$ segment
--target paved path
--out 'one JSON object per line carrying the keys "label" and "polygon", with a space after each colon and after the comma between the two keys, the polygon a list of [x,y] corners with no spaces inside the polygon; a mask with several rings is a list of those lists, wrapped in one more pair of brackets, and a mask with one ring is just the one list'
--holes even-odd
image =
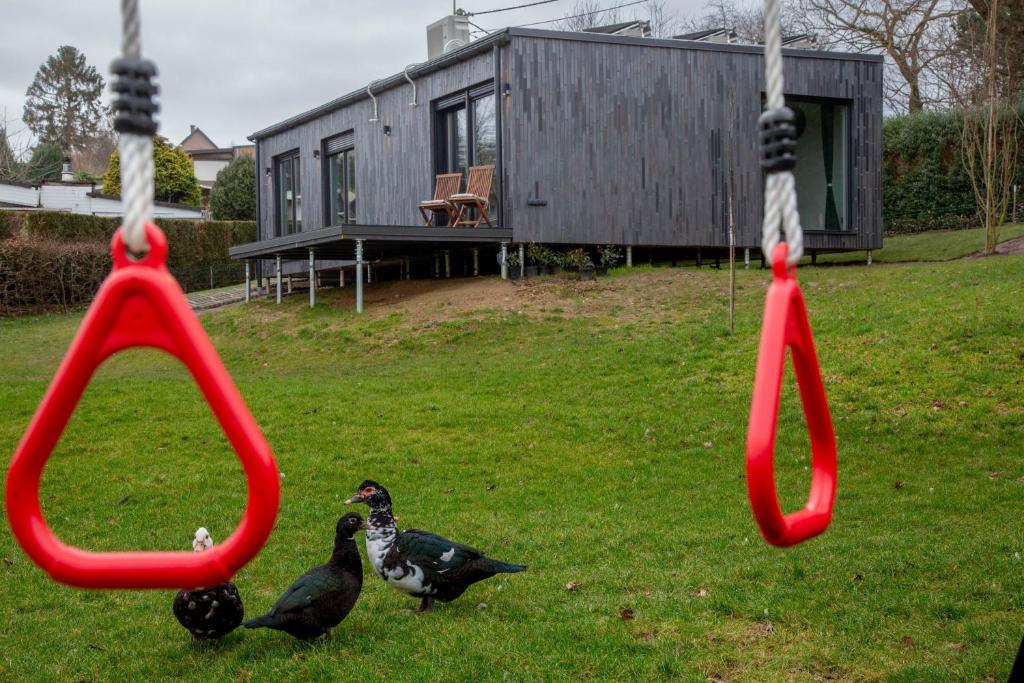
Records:
{"label": "paved path", "polygon": [[244,286],[240,286],[207,291],[196,292],[186,295],[193,310],[198,311],[206,310],[215,308],[244,301]]}

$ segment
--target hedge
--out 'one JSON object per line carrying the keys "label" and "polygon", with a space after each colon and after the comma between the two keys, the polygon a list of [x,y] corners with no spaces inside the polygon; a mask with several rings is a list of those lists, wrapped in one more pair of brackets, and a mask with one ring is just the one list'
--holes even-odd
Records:
{"label": "hedge", "polygon": [[66,242],[48,239],[43,240],[20,236],[0,241],[0,316],[77,306],[89,302],[103,279],[110,270],[110,256],[106,247],[96,242]]}
{"label": "hedge", "polygon": [[[59,307],[67,308],[88,302],[110,267],[109,242],[121,219],[55,212],[0,212],[0,316]],[[169,244],[168,267],[187,291],[222,285],[243,281],[244,265],[229,259],[228,249],[231,245],[254,241],[256,237],[256,224],[251,221],[199,221],[164,219],[156,221],[167,236]]]}
{"label": "hedge", "polygon": [[[977,210],[969,176],[964,166],[961,150],[962,113],[954,112],[923,112],[886,119],[883,129],[883,217],[887,233],[917,232],[927,230],[977,227]],[[1018,161],[1018,182],[1024,178],[1024,155]],[[1024,145],[1024,130],[1020,130],[1020,141]]]}

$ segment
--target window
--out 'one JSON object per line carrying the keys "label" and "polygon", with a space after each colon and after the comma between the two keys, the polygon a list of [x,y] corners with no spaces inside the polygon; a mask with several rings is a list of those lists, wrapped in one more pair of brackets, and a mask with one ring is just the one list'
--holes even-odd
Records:
{"label": "window", "polygon": [[[491,81],[482,85],[450,95],[435,102],[436,119],[435,162],[436,173],[461,172],[464,176],[469,166],[497,164],[497,137],[494,87]],[[492,207],[496,206],[497,198],[493,188],[490,201]],[[497,215],[495,211],[488,211],[492,215]]]}
{"label": "window", "polygon": [[324,141],[326,218],[325,225],[330,226],[356,222],[356,156],[354,146],[354,135],[351,131]]}
{"label": "window", "polygon": [[275,159],[275,179],[276,211],[275,236],[281,236],[301,232],[302,227],[300,162],[299,152],[295,151],[280,156]]}
{"label": "window", "polygon": [[849,231],[848,209],[849,203],[849,104],[841,102],[786,97],[787,105],[795,112],[798,136],[796,155],[798,160],[795,173],[799,212],[805,230]]}

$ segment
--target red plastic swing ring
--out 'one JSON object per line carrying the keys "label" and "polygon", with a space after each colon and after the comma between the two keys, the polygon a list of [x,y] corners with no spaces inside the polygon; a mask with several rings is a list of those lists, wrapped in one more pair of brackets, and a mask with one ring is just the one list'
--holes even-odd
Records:
{"label": "red plastic swing ring", "polygon": [[[747,439],[747,473],[748,491],[755,518],[766,541],[780,547],[791,546],[824,532],[831,521],[837,481],[836,440],[802,293],[795,278],[796,268],[787,267],[788,246],[781,242],[774,251],[772,263],[773,279],[767,293]],[[812,480],[808,499],[803,509],[783,516],[778,500],[774,476],[774,450],[780,393],[787,345],[790,349],[809,433],[812,453]]]}
{"label": "red plastic swing ring", "polygon": [[[6,484],[6,510],[12,532],[28,556],[58,582],[85,588],[190,588],[215,585],[227,580],[259,552],[272,530],[280,503],[280,480],[272,452],[176,281],[166,268],[167,243],[162,232],[150,223],[144,227],[151,250],[136,262],[127,255],[120,228],[112,240],[113,270],[103,283],[10,463]],[[188,368],[242,463],[248,486],[248,500],[240,525],[228,539],[206,552],[90,552],[62,543],[49,528],[40,508],[39,491],[43,468],[97,367],[110,356],[129,347],[154,347],[175,356]]]}

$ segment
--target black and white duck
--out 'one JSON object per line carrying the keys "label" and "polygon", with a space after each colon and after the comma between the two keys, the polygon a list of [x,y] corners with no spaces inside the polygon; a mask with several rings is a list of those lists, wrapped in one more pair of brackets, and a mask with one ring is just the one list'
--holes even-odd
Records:
{"label": "black and white duck", "polygon": [[367,480],[360,485],[356,495],[347,500],[346,504],[365,503],[370,509],[366,525],[366,547],[368,558],[376,573],[391,586],[414,597],[421,598],[420,611],[431,610],[434,600],[449,602],[461,596],[470,585],[501,573],[515,573],[528,569],[525,565],[507,563],[492,559],[475,549],[429,532],[415,529],[399,530],[392,509],[392,500],[387,490],[375,481]]}
{"label": "black and white duck", "polygon": [[[236,586],[228,581],[209,589],[203,588],[179,591],[175,596],[172,607],[173,612],[179,623],[191,633],[195,639],[220,639],[239,626],[243,617],[243,604]],[[213,541],[207,529],[202,527],[196,531],[193,541],[193,551],[202,552],[213,546]]]}
{"label": "black and white duck", "polygon": [[297,638],[306,640],[326,635],[346,617],[354,606],[361,591],[363,578],[361,561],[353,535],[366,526],[358,513],[347,513],[338,520],[333,552],[327,563],[310,569],[293,583],[266,614],[246,622],[245,628],[269,628],[283,631]]}

